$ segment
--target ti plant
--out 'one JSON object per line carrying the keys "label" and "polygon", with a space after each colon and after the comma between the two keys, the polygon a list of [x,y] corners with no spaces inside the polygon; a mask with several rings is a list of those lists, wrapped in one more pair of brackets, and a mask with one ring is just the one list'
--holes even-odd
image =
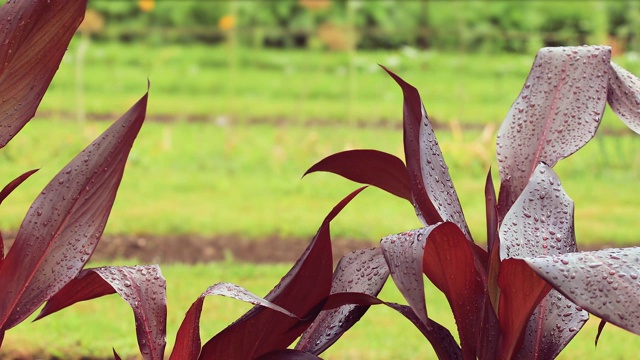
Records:
{"label": "ti plant", "polygon": [[[446,165],[418,91],[385,67],[404,94],[403,136],[406,163],[392,155],[374,150],[352,150],[331,155],[311,167],[306,174],[325,170],[359,183],[373,185],[408,201],[425,227],[382,238],[380,247],[352,252],[341,259],[332,275],[329,222],[362,188],[349,195],[331,212],[296,265],[264,299],[231,284],[217,284],[203,293],[229,296],[252,303],[257,306],[206,343],[200,351],[196,322],[202,306],[202,297],[190,309],[178,335],[175,353],[179,359],[233,358],[238,359],[314,359],[360,319],[371,305],[386,304],[406,316],[425,335],[440,359],[550,359],[556,357],[584,325],[591,313],[603,319],[598,332],[608,322],[640,335],[640,247],[578,253],[574,229],[574,206],[553,169],[554,164],[583,147],[597,133],[607,101],[615,113],[634,131],[640,131],[640,80],[611,61],[611,48],[600,46],[541,48],[521,92],[511,108],[497,135],[497,156],[501,182],[497,195],[489,171],[485,188],[487,231],[487,248],[474,243]],[[457,325],[459,344],[447,329],[429,318],[425,301],[423,274],[446,296]],[[409,305],[389,304],[376,297],[389,274]],[[293,350],[287,348],[300,336]]]}

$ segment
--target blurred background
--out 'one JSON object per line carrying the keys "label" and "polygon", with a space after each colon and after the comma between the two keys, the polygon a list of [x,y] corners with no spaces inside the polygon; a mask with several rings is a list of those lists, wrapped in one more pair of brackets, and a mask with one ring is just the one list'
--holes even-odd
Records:
{"label": "blurred background", "polygon": [[[270,289],[307,244],[331,207],[358,186],[331,174],[313,174],[300,180],[305,170],[324,157],[346,149],[375,148],[404,158],[402,140],[402,93],[377,64],[385,65],[419,89],[432,122],[476,242],[485,243],[484,180],[490,166],[498,184],[494,135],[523,84],[539,47],[599,44],[611,46],[615,62],[640,75],[640,3],[636,1],[578,1],[282,0],[276,1],[90,0],[88,11],[34,119],[0,154],[1,182],[6,183],[30,168],[42,168],[0,206],[0,228],[7,234],[14,233],[31,202],[52,176],[145,93],[148,78],[151,84],[147,120],[132,151],[104,239],[100,243],[94,264],[160,262],[169,284],[169,345],[186,308],[207,286],[219,281],[236,281],[261,295]],[[640,141],[608,109],[597,137],[582,150],[555,167],[576,206],[576,231],[581,249],[639,244],[637,211],[640,200]],[[377,189],[367,189],[333,221],[332,234],[341,254],[350,248],[376,245],[381,237],[421,226],[409,204]],[[325,358],[412,359],[433,355],[426,343],[394,314],[376,308],[376,314],[348,334]],[[24,326],[24,332],[8,332],[3,351],[11,350],[9,336],[23,348],[41,337],[32,349],[57,347],[62,358],[89,353],[108,357],[113,345],[122,354],[136,354],[133,322],[112,324],[95,318],[97,326],[62,342],[50,323]],[[203,337],[212,335],[247,308],[218,299],[203,326]],[[612,332],[617,340],[598,348],[598,358],[624,358],[638,340],[624,340],[624,334]],[[113,298],[113,304],[94,302],[78,309],[79,323],[106,307],[128,319],[128,309]],[[564,358],[590,357],[594,325],[586,336]],[[451,326],[442,297],[429,314]],[[403,301],[392,288],[385,293],[389,301]],[[255,265],[255,261],[283,262],[288,265]],[[223,262],[187,266],[178,263],[208,262],[214,260]],[[61,332],[76,325],[60,322]],[[397,327],[397,336],[383,330]]]}

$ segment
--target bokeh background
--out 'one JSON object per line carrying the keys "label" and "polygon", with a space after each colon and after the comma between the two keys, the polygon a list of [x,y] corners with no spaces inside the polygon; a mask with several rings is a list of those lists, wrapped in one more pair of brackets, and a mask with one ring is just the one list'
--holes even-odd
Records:
{"label": "bokeh background", "polygon": [[[93,265],[160,262],[169,285],[169,349],[185,310],[207,286],[220,281],[236,282],[264,295],[280,278],[314,234],[329,209],[357,186],[331,174],[316,174],[300,179],[305,170],[327,155],[347,149],[374,148],[402,156],[402,93],[377,64],[385,65],[418,88],[434,126],[475,239],[484,244],[484,179],[491,166],[496,180],[495,133],[523,84],[539,47],[602,44],[611,46],[615,62],[640,75],[640,4],[636,1],[396,1],[282,0],[276,1],[90,0],[85,20],[75,37],[33,121],[0,154],[0,182],[6,183],[28,169],[42,168],[0,206],[0,229],[11,238],[32,200],[58,170],[146,92],[148,78],[151,86],[147,121],[134,145],[116,203]],[[581,249],[640,244],[637,210],[640,202],[640,141],[608,109],[597,137],[582,150],[556,167],[564,186],[576,204],[576,231]],[[7,356],[109,357],[113,345],[121,355],[137,358],[133,319],[126,304],[114,297],[80,305],[36,324],[25,324],[7,333],[2,352]],[[435,356],[419,333],[390,310],[374,309],[324,357],[328,359],[415,359]],[[367,189],[333,222],[332,233],[341,250],[375,245],[381,237],[421,226],[408,203],[376,189]],[[592,320],[561,358],[625,358],[640,350],[640,340],[613,328],[605,330],[596,352],[592,347],[598,321]],[[203,338],[212,336],[249,307],[224,299],[211,299],[203,314]],[[432,289],[428,290],[429,315],[454,329],[445,299]],[[382,298],[402,302],[401,296],[391,287],[383,289]]]}

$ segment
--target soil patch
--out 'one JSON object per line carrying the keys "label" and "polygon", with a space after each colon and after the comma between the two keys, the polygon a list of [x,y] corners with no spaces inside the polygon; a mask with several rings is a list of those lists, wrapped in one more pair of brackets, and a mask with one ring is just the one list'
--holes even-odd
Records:
{"label": "soil patch", "polygon": [[[253,263],[288,263],[295,262],[309,244],[312,238],[293,238],[274,236],[257,239],[234,235],[203,236],[199,235],[104,235],[91,259],[109,262],[115,259],[134,259],[144,264],[161,263],[183,263],[190,264],[229,260]],[[343,255],[351,251],[371,247],[377,245],[375,241],[340,238],[332,239],[334,262],[338,261]],[[596,250],[617,246],[609,243],[600,243],[580,246],[580,251]],[[5,238],[5,246],[10,247],[13,243],[15,234],[7,234]]]}

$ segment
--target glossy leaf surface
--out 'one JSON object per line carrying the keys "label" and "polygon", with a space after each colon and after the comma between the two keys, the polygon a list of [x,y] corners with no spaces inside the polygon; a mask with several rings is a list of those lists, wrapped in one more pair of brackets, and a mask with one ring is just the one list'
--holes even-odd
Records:
{"label": "glossy leaf surface", "polygon": [[505,217],[500,230],[500,258],[522,257],[564,253],[576,251],[573,215],[574,211],[574,203],[565,192],[557,175],[550,167],[544,164],[539,164],[522,194],[513,205]]}
{"label": "glossy leaf surface", "polygon": [[482,276],[478,272],[471,247],[476,245],[467,240],[464,234],[455,224],[446,222],[435,226],[428,236],[424,250],[423,267],[424,272],[434,285],[445,294],[453,313],[458,329],[463,356],[470,359],[477,356],[477,347],[480,335],[476,329],[482,320],[481,314],[484,306],[485,294]]}
{"label": "glossy leaf surface", "polygon": [[5,296],[0,297],[0,324],[3,329],[11,328],[27,317],[44,302],[78,274],[93,252],[102,234],[120,183],[129,152],[144,120],[147,101],[146,94],[125,114],[59,172],[34,201],[20,227],[13,245],[7,255],[0,273],[0,288],[4,289]]}
{"label": "glossy leaf surface", "polygon": [[608,102],[611,108],[628,127],[636,133],[640,133],[640,79],[615,63],[611,62],[611,75],[609,80],[608,97]]}
{"label": "glossy leaf surface", "polygon": [[586,144],[595,134],[601,120],[606,102],[609,79],[611,51],[609,47],[588,46],[590,47],[566,47],[544,48],[539,51],[523,88],[520,94],[510,109],[498,132],[497,147],[497,157],[500,171],[501,185],[499,200],[499,210],[501,219],[516,200],[527,184],[530,176],[539,163],[543,162],[552,167],[561,159],[570,155]]}
{"label": "glossy leaf surface", "polygon": [[498,282],[501,289],[499,307],[499,320],[502,337],[500,341],[500,352],[498,358],[503,359],[511,359],[522,345],[524,333],[530,318],[536,307],[551,288],[546,282],[532,271],[522,259],[505,259],[501,264]]}
{"label": "glossy leaf surface", "polygon": [[[354,251],[344,256],[338,264],[334,273],[331,294],[345,292],[357,292],[375,296],[380,292],[389,275],[389,269],[380,248],[373,248]],[[366,313],[369,306],[345,305],[336,309],[322,311],[305,332],[297,344],[296,349],[309,353],[317,355],[323,352],[334,343]]]}
{"label": "glossy leaf surface", "polygon": [[38,318],[44,317],[76,302],[88,300],[107,294],[116,292],[132,307],[135,319],[138,344],[144,359],[163,359],[166,342],[166,319],[167,315],[166,300],[166,282],[157,265],[149,266],[119,267],[110,266],[83,270],[79,276],[53,296],[42,311]]}
{"label": "glossy leaf surface", "polygon": [[613,324],[638,334],[640,334],[640,282],[638,278],[640,274],[640,247],[611,249],[588,252],[573,253],[525,259],[528,265],[555,288],[580,307]]}
{"label": "glossy leaf surface", "polygon": [[[332,279],[332,251],[328,223],[364,188],[360,188],[349,195],[333,208],[322,224],[309,246],[292,268],[264,299],[285,309],[302,318],[330,294]],[[300,336],[309,324],[305,326],[298,326],[298,320],[260,306],[256,306],[237,321],[215,336],[205,344],[201,351],[200,358],[240,359],[257,357],[272,351],[287,348],[294,340]],[[189,326],[198,326],[194,323]]]}
{"label": "glossy leaf surface", "polygon": [[400,159],[393,155],[383,152],[375,150],[350,150],[337,153],[329,156],[318,162],[305,172],[305,175],[315,172],[322,171],[334,173],[356,182],[375,186],[392,194],[405,199],[412,203],[413,201],[406,167]]}
{"label": "glossy leaf surface", "polygon": [[382,239],[380,245],[389,268],[391,276],[398,289],[418,317],[426,324],[428,319],[424,292],[423,265],[423,261],[424,247],[428,237],[434,226],[428,227],[388,236]]}
{"label": "glossy leaf surface", "polygon": [[0,204],[5,200],[7,196],[8,196],[21,184],[29,177],[39,170],[38,169],[34,169],[24,173],[13,180],[4,187],[0,192]]}
{"label": "glossy leaf surface", "polygon": [[426,225],[431,225],[444,221],[449,221],[458,225],[470,240],[471,235],[464,217],[460,203],[429,119],[417,89],[406,82],[394,73],[383,67],[401,88],[404,96],[403,116],[404,144],[406,163],[411,188],[418,214],[422,217]]}
{"label": "glossy leaf surface", "polygon": [[2,99],[0,106],[0,147],[4,147],[23,126],[32,118],[62,59],[72,37],[83,19],[87,0],[68,1],[60,0],[38,1],[11,1],[0,7],[0,68],[0,92]]}

